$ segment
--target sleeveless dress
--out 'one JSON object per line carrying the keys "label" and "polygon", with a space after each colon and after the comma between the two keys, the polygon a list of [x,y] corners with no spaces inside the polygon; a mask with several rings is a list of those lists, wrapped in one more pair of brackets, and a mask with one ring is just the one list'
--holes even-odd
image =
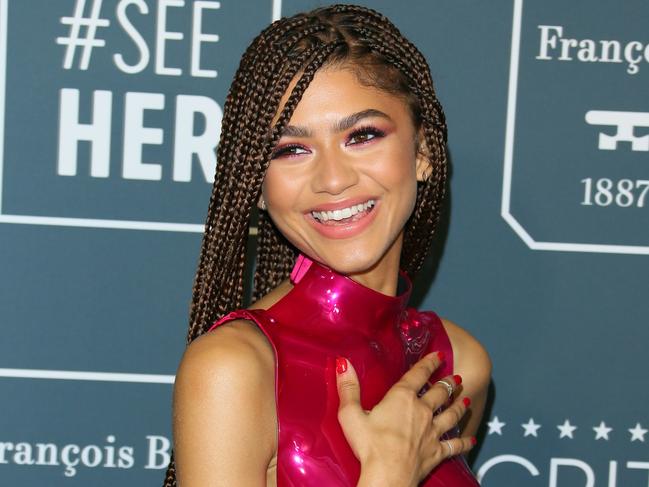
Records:
{"label": "sleeveless dress", "polygon": [[[360,475],[360,464],[348,444],[337,419],[339,401],[336,386],[335,358],[344,355],[353,365],[359,378],[362,408],[372,409],[414,363],[430,351],[444,351],[444,362],[431,378],[431,382],[453,373],[453,357],[450,342],[439,317],[433,312],[421,312],[406,306],[413,286],[405,271],[400,271],[397,297],[382,294],[300,254],[290,277],[294,286],[286,295],[267,310],[258,309],[233,311],[214,323],[209,331],[230,320],[245,319],[255,322],[271,343],[275,354],[275,394],[278,425],[277,487],[355,487]],[[427,487],[474,487],[479,485],[462,456],[455,456],[439,464],[419,485]],[[443,437],[458,436],[457,427]]]}

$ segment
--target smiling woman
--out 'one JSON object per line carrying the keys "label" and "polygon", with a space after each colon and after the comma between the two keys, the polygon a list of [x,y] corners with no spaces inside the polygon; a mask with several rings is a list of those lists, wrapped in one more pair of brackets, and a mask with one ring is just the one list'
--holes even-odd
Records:
{"label": "smiling woman", "polygon": [[[259,35],[244,54],[226,102],[215,179],[194,287],[187,348],[177,372],[174,393],[174,459],[168,469],[165,485],[198,486],[404,486],[471,487],[478,484],[462,456],[473,446],[484,406],[491,365],[484,348],[464,330],[431,312],[408,307],[412,280],[429,251],[438,218],[446,179],[446,125],[424,57],[384,16],[367,8],[336,4],[277,21]],[[244,309],[243,285],[248,227],[255,202],[260,210],[253,302]]]}

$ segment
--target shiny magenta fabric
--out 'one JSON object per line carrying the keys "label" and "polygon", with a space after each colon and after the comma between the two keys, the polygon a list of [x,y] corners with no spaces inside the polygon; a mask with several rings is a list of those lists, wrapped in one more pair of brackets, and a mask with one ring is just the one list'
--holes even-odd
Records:
{"label": "shiny magenta fabric", "polygon": [[[432,312],[420,312],[406,306],[411,293],[411,282],[405,272],[400,272],[398,293],[395,297],[382,294],[301,255],[292,273],[293,289],[267,310],[236,310],[217,321],[210,330],[232,319],[249,319],[257,324],[272,344],[276,360],[275,389],[278,424],[277,486],[284,487],[356,486],[360,473],[360,464],[349,447],[337,419],[338,397],[336,387],[335,356],[345,356],[350,360],[358,374],[361,390],[361,402],[364,409],[371,409],[414,362],[430,351],[441,350],[446,354],[443,367],[432,376],[433,381],[453,373],[453,357],[450,343],[439,318]],[[420,485],[428,487],[474,487],[478,484],[462,457],[454,457],[437,466]]]}

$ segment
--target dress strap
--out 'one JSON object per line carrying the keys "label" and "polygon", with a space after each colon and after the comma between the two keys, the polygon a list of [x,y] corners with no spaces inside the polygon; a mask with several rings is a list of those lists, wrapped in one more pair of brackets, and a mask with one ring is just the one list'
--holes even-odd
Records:
{"label": "dress strap", "polygon": [[261,327],[264,332],[264,325],[260,322],[260,318],[256,311],[257,310],[237,309],[239,310],[232,311],[213,323],[211,327],[206,332],[210,332],[220,325],[232,320],[239,319],[243,319],[250,320],[254,322]]}
{"label": "dress strap", "polygon": [[293,269],[290,276],[291,282],[294,284],[300,281],[311,265],[313,261],[307,257],[300,253],[297,258]]}

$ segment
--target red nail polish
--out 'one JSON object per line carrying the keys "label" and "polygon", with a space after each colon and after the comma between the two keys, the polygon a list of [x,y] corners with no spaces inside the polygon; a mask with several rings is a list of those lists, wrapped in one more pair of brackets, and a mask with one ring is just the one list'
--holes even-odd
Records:
{"label": "red nail polish", "polygon": [[468,408],[470,406],[471,402],[470,398],[468,397],[464,397],[463,400],[464,405]]}
{"label": "red nail polish", "polygon": [[477,444],[477,440],[475,436],[472,436],[470,442],[471,440],[472,445],[476,445]]}
{"label": "red nail polish", "polygon": [[341,357],[337,357],[336,360],[336,372],[339,374],[346,372],[347,368],[347,362],[345,358]]}
{"label": "red nail polish", "polygon": [[444,360],[444,353],[441,351],[439,351],[437,352],[438,358],[440,362]]}
{"label": "red nail polish", "polygon": [[456,375],[453,376],[453,380],[455,381],[456,385],[458,385],[462,383],[462,378],[461,376],[456,374]]}

